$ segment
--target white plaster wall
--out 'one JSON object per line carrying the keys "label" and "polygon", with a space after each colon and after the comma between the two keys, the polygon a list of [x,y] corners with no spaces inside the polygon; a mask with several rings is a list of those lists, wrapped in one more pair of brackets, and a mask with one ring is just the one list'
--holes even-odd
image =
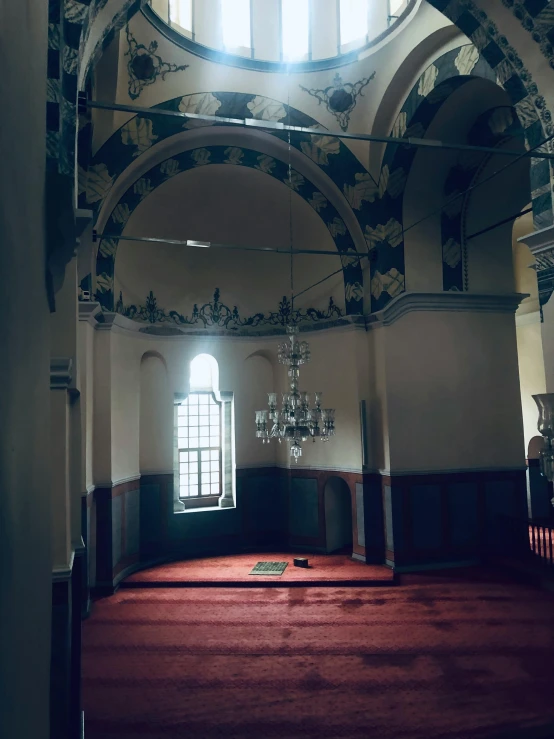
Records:
{"label": "white plaster wall", "polygon": [[274,440],[269,444],[263,445],[261,441],[254,438],[255,426],[255,410],[266,410],[268,406],[268,392],[275,392],[274,375],[274,368],[272,363],[276,358],[271,350],[275,348],[268,346],[262,354],[254,353],[244,360],[236,386],[234,390],[236,459],[238,464],[245,467],[258,466],[273,466],[275,462],[276,448],[277,444]]}
{"label": "white plaster wall", "polygon": [[[292,241],[294,249],[325,250],[329,255],[294,255],[294,289],[299,292],[341,268],[335,244],[323,221],[312,207],[283,183],[257,170],[224,164],[200,167],[176,176],[158,188],[137,207],[126,226],[124,235],[184,240],[191,239],[236,246],[290,250],[292,208]],[[115,267],[116,296],[122,291],[125,304],[143,305],[152,289],[160,307],[190,316],[195,302],[199,307],[212,300],[216,286],[221,290],[221,302],[232,308],[236,305],[243,318],[259,312],[277,311],[284,294],[290,297],[290,255],[214,248],[194,249],[166,244],[150,244],[133,241],[121,241],[117,253]],[[314,307],[325,311],[331,294],[336,304],[344,310],[344,279],[340,273],[296,299],[298,308]]]}
{"label": "white plaster wall", "polygon": [[460,312],[412,312],[385,329],[386,373],[391,472],[413,471],[512,468],[524,465],[524,446],[514,318],[511,314]]}
{"label": "white plaster wall", "polygon": [[[163,339],[113,330],[97,332],[97,352],[95,358],[95,442],[94,453],[96,482],[118,481],[136,476],[142,471],[171,471],[172,465],[173,421],[168,409],[174,393],[188,392],[189,363],[198,353],[210,353],[217,359],[220,370],[220,389],[235,393],[236,463],[238,467],[272,466],[276,463],[289,465],[288,445],[264,444],[255,438],[254,411],[267,407],[267,391],[284,391],[287,381],[286,368],[276,362],[277,346],[282,337],[255,340],[191,337]],[[359,339],[365,344],[365,333],[353,330],[332,330],[323,334],[318,332],[304,336],[311,344],[312,362],[302,367],[300,388],[310,391],[321,390],[324,394],[324,407],[336,408],[337,436],[328,443],[308,442],[299,466],[336,469],[361,470],[361,440],[358,391],[360,380],[355,358]],[[141,372],[141,360],[146,352],[154,352],[162,357],[167,367],[167,380],[162,381],[161,368]],[[141,428],[148,417],[152,421],[148,435],[151,445],[147,452],[145,440],[141,450]],[[141,412],[141,390],[147,388],[148,395]],[[166,417],[168,422],[164,433],[161,427]]]}
{"label": "white plaster wall", "polygon": [[[470,194],[465,217],[465,236],[469,236],[509,218],[523,209],[529,200],[530,186],[529,173],[530,161],[524,158],[511,160],[503,156],[492,156],[480,172],[476,182],[483,183]],[[507,293],[515,291],[514,265],[512,249],[513,222],[508,222],[467,241],[469,291],[480,293]],[[518,150],[518,146],[513,141],[510,145],[512,149]],[[502,148],[509,148],[507,143]]]}
{"label": "white plaster wall", "polygon": [[546,388],[546,392],[554,392],[554,301],[551,297],[547,303],[543,307],[543,321],[541,328],[544,361]]}
{"label": "white plaster wall", "polygon": [[111,472],[113,483],[140,475],[139,454],[140,412],[140,358],[137,363],[136,344],[132,337],[117,333],[112,336],[111,374],[111,449],[112,459]]}
{"label": "white plaster wall", "polygon": [[369,372],[368,389],[365,394],[367,399],[368,455],[368,467],[375,470],[390,469],[389,416],[387,390],[387,358],[385,349],[386,345],[386,328],[377,326],[367,333],[367,344],[371,371]]}
{"label": "white plaster wall", "polygon": [[[298,463],[298,467],[314,467],[324,469],[361,470],[362,457],[361,450],[361,434],[359,404],[359,372],[356,360],[358,339],[360,334],[365,338],[365,331],[338,329],[325,332],[315,332],[305,337],[310,343],[311,355],[311,362],[301,367],[299,390],[323,391],[322,407],[336,409],[336,436],[327,442],[305,442],[305,454]],[[283,382],[287,375],[280,370]]]}
{"label": "white plaster wall", "polygon": [[546,392],[546,381],[540,317],[538,312],[534,314],[527,314],[526,319],[533,322],[523,323],[517,326],[517,340],[519,373],[521,389],[521,398],[523,418],[525,451],[527,450],[530,439],[537,435],[538,410],[532,395]]}
{"label": "white plaster wall", "polygon": [[78,329],[78,363],[81,400],[82,466],[81,492],[84,492],[93,485],[93,439],[94,417],[94,394],[93,390],[94,380],[94,328],[86,321],[80,321]]}
{"label": "white plaster wall", "polygon": [[94,410],[93,423],[93,483],[97,487],[112,483],[112,454],[111,441],[112,437],[111,414],[112,383],[111,368],[112,333],[107,331],[94,331],[94,355],[93,359],[94,373],[93,406]]}

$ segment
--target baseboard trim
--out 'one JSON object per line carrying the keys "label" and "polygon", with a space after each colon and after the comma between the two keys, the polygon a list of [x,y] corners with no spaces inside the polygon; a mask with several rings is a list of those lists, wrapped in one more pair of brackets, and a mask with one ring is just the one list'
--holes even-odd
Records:
{"label": "baseboard trim", "polygon": [[385,563],[393,567],[395,573],[402,574],[436,570],[449,569],[468,567],[481,565],[483,561],[479,558],[473,558],[471,559],[455,561],[437,562],[433,562],[410,565],[402,565],[398,566],[393,563],[389,564],[389,560]]}

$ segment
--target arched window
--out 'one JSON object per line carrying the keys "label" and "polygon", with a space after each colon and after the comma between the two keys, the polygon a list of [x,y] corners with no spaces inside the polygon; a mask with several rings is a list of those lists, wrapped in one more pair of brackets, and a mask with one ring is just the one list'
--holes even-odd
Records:
{"label": "arched window", "polygon": [[406,4],[406,0],[389,0],[389,16],[397,17],[404,9]]}
{"label": "arched window", "polygon": [[[193,0],[169,0],[169,16],[170,22],[175,24],[188,31],[192,31],[192,26],[193,20],[192,16]],[[155,5],[153,4],[154,9],[156,9]]]}
{"label": "arched window", "polygon": [[368,24],[369,0],[340,0],[340,37],[341,51],[360,45],[366,40],[368,32]]}
{"label": "arched window", "polygon": [[310,34],[310,4],[309,0],[282,0],[281,8],[282,44],[282,52],[283,60],[288,61],[296,61],[308,58],[309,54]]}
{"label": "arched window", "polygon": [[190,365],[190,387],[191,391],[211,391],[215,392],[219,391],[219,370],[217,362],[213,356],[206,354],[198,354],[192,361]]}
{"label": "arched window", "polygon": [[250,0],[221,0],[223,44],[227,51],[236,51],[240,52],[251,49],[251,13]]}
{"label": "arched window", "polygon": [[222,449],[223,427],[222,403],[218,391],[219,375],[217,362],[213,356],[202,354],[193,359],[190,366],[190,393],[179,404],[177,410],[177,441],[179,498],[183,501],[195,499],[202,505],[212,505],[218,501],[222,493]]}

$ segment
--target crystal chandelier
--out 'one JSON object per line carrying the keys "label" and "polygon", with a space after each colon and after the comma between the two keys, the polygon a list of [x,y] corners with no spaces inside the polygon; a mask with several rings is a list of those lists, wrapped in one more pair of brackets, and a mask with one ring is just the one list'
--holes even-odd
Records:
{"label": "crystal chandelier", "polygon": [[[310,361],[310,350],[307,342],[298,340],[299,327],[292,322],[286,327],[288,340],[281,343],[278,348],[278,361],[288,367],[289,392],[283,393],[281,407],[277,404],[277,393],[268,393],[268,410],[256,411],[256,437],[262,439],[263,444],[269,443],[273,437],[281,443],[283,439],[289,442],[291,456],[297,463],[302,454],[302,443],[311,437],[315,443],[317,437],[325,442],[335,435],[335,409],[321,409],[322,392],[314,392],[314,407],[310,409],[310,399],[308,391],[299,391],[299,382],[300,366]],[[294,298],[292,198],[291,138],[288,132],[288,160],[290,259],[291,317],[294,322]]]}
{"label": "crystal chandelier", "polygon": [[335,409],[321,409],[322,392],[314,392],[314,407],[310,409],[310,399],[308,391],[299,391],[299,382],[300,366],[310,361],[310,351],[308,343],[297,339],[298,326],[287,326],[288,341],[281,343],[278,348],[278,359],[280,363],[288,366],[288,375],[290,383],[290,390],[283,394],[280,410],[277,403],[277,393],[268,393],[268,402],[269,410],[256,411],[256,437],[261,439],[264,444],[275,438],[280,442],[284,439],[289,442],[291,456],[297,463],[302,454],[302,443],[311,437],[315,443],[317,436],[325,443],[335,434]]}

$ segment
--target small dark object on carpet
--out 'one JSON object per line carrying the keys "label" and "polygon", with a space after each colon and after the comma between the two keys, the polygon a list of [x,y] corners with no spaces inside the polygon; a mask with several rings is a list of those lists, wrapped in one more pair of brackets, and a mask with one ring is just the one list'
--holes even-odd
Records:
{"label": "small dark object on carpet", "polygon": [[278,576],[282,575],[287,566],[287,562],[258,562],[249,574],[252,575],[273,575]]}
{"label": "small dark object on carpet", "polygon": [[298,567],[309,568],[309,562],[308,558],[294,558],[293,562],[294,566]]}

